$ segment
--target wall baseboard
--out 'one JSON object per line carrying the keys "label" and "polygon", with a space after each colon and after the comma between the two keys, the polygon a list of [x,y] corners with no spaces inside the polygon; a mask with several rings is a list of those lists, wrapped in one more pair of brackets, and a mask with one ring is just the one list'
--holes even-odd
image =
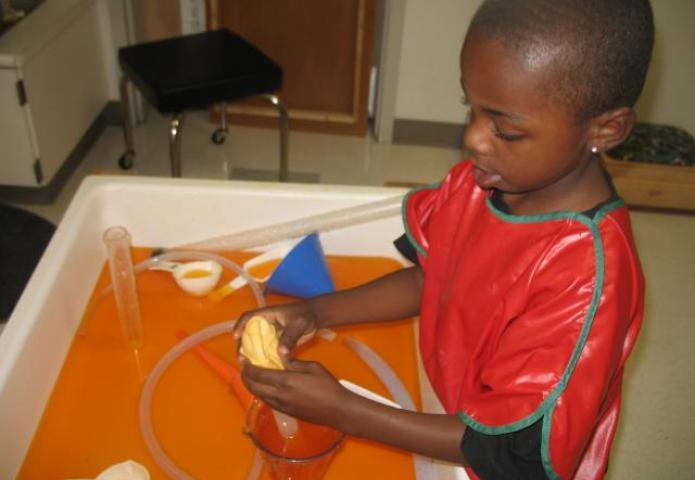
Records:
{"label": "wall baseboard", "polygon": [[462,141],[464,128],[464,124],[404,119],[395,119],[393,129],[393,143],[413,145],[422,145],[453,148],[460,149],[462,145]]}

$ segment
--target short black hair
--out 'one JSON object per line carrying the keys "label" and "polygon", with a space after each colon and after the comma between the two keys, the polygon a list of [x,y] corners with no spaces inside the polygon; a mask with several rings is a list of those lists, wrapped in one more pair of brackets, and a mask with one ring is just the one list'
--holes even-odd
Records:
{"label": "short black hair", "polygon": [[653,13],[649,0],[485,0],[474,16],[469,31],[491,36],[501,41],[503,45],[516,51],[527,52],[535,48],[559,47],[563,55],[557,55],[557,84],[552,93],[583,118],[589,118],[617,107],[633,107],[642,92],[653,49],[654,37]]}

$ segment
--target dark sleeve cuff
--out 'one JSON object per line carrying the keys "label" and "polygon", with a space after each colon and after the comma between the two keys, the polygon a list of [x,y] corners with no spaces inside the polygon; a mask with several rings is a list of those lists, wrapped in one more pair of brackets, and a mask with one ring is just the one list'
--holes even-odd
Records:
{"label": "dark sleeve cuff", "polygon": [[467,462],[478,477],[484,480],[533,479],[548,479],[543,467],[540,450],[541,442],[542,419],[525,429],[507,434],[489,435],[478,432],[470,427],[466,428],[462,441],[461,449]]}
{"label": "dark sleeve cuff", "polygon": [[407,259],[416,265],[420,265],[416,249],[415,248],[408,238],[406,234],[403,234],[393,242],[394,245],[399,252]]}

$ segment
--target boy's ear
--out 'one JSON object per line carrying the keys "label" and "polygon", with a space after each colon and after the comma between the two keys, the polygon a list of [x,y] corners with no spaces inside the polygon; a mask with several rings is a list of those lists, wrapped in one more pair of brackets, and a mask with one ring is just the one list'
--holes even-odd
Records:
{"label": "boy's ear", "polygon": [[605,152],[619,145],[624,142],[632,130],[636,120],[636,116],[634,110],[629,107],[620,107],[600,114],[592,120],[593,127],[589,142],[592,147],[596,146],[600,152]]}

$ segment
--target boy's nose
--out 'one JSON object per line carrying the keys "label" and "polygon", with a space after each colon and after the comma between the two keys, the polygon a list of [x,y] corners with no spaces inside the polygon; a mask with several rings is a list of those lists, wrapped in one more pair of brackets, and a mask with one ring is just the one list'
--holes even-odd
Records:
{"label": "boy's nose", "polygon": [[474,154],[481,155],[485,155],[491,153],[492,147],[489,136],[490,134],[489,130],[484,126],[482,122],[476,119],[472,112],[471,113],[464,131],[463,142],[465,149]]}

